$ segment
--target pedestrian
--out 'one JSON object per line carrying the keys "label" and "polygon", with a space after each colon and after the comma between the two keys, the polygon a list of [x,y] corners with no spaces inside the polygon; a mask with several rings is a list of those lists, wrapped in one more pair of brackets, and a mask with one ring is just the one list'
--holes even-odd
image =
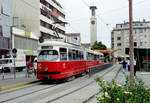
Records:
{"label": "pedestrian", "polygon": [[122,63],[123,69],[123,73],[127,72],[126,71],[126,67],[127,63],[124,59]]}
{"label": "pedestrian", "polygon": [[127,71],[130,71],[130,59],[128,57],[127,64],[128,68]]}
{"label": "pedestrian", "polygon": [[26,65],[25,70],[25,77],[28,78],[29,78],[29,69]]}
{"label": "pedestrian", "polygon": [[26,72],[25,77],[29,78],[29,74],[30,66],[30,61],[27,61],[25,71],[26,69]]}
{"label": "pedestrian", "polygon": [[134,60],[134,76],[136,76],[136,68],[137,70],[136,65],[136,57]]}

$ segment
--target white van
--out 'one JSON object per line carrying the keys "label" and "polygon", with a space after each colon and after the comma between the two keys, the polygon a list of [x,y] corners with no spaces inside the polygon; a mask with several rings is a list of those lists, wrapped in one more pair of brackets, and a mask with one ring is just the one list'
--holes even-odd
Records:
{"label": "white van", "polygon": [[2,72],[2,68],[5,72],[10,72],[11,70],[12,64],[13,66],[12,59],[8,58],[2,58],[4,59],[0,59],[0,72]]}
{"label": "white van", "polygon": [[[26,57],[24,53],[18,52],[15,59],[15,64],[16,70],[21,71],[26,67]],[[4,71],[11,71],[12,67],[14,67],[14,57],[13,59],[11,54],[10,57],[12,58],[4,58],[0,59],[0,69],[4,68]]]}

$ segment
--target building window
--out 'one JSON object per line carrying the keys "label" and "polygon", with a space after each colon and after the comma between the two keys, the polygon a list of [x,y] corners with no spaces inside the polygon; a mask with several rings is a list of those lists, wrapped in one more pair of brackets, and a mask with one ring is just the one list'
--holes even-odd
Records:
{"label": "building window", "polygon": [[40,25],[46,27],[46,22],[45,22],[41,20],[40,21]]}
{"label": "building window", "polygon": [[140,29],[140,33],[143,33],[143,29]]}
{"label": "building window", "polygon": [[134,42],[134,46],[136,47],[137,46],[137,42]]}
{"label": "building window", "polygon": [[122,25],[119,26],[122,28]]}
{"label": "building window", "polygon": [[137,32],[135,29],[134,31],[135,35]]}
{"label": "building window", "polygon": [[117,37],[117,40],[121,40],[121,37]]}
{"label": "building window", "polygon": [[40,2],[44,5],[46,5],[46,1],[44,0],[40,0]]}
{"label": "building window", "polygon": [[140,46],[144,45],[143,44],[143,42],[140,42]]}
{"label": "building window", "polygon": [[121,46],[121,43],[117,43],[117,46]]}
{"label": "building window", "polygon": [[2,26],[0,24],[0,36],[2,36]]}
{"label": "building window", "polygon": [[128,56],[129,52],[129,48],[125,48],[125,54],[127,54]]}
{"label": "building window", "polygon": [[[54,11],[60,16],[64,18],[65,18],[65,15],[59,11],[54,7],[46,1],[44,0],[40,0],[41,3],[50,9]],[[61,6],[60,5],[60,7],[61,7]]]}
{"label": "building window", "polygon": [[91,21],[91,24],[95,24],[95,21]]}
{"label": "building window", "polygon": [[117,34],[121,34],[121,31],[118,31]]}
{"label": "building window", "polygon": [[140,24],[140,26],[143,26],[143,24]]}

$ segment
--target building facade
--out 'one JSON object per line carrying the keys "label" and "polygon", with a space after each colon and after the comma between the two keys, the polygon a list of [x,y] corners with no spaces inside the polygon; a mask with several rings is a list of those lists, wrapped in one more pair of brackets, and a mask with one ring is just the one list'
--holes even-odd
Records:
{"label": "building facade", "polygon": [[[56,0],[22,0],[16,1],[18,0],[13,0],[13,5],[14,17],[18,17],[18,28],[19,28],[26,31],[27,32],[31,32],[37,36],[37,37],[42,36],[46,38],[55,38],[57,35],[54,33],[53,28],[54,26],[56,29],[61,38],[65,33],[65,25],[62,23],[60,23],[65,21],[65,14],[62,7],[61,6]],[[60,22],[58,23],[56,25],[56,22]]]}
{"label": "building facade", "polygon": [[[66,21],[65,20],[65,15],[63,9],[59,3],[55,0],[13,0],[13,16],[18,19],[16,21],[17,26],[13,28],[13,48],[16,48],[25,53],[27,58],[34,57],[37,55],[38,41],[39,37],[41,36],[46,39],[53,39],[58,37],[56,36],[60,35],[59,36],[65,39],[64,37],[65,31],[65,26],[62,22]],[[56,34],[56,30],[57,32]]]}
{"label": "building facade", "polygon": [[11,48],[11,32],[10,28],[12,25],[12,16],[13,18],[12,14],[13,16],[12,11],[12,0],[0,0],[0,58],[5,57],[10,50]]}
{"label": "building facade", "polygon": [[[150,21],[142,20],[144,21],[134,21],[133,24],[133,37],[134,47],[134,51],[135,57],[139,59],[139,60],[143,60],[149,58],[149,56],[145,54],[150,54],[149,50],[150,48]],[[125,22],[121,24],[116,24],[116,27],[112,30],[111,35],[111,46],[113,50],[114,48],[115,52],[113,54],[113,55],[116,59],[121,60],[120,58],[124,57],[126,57],[124,58],[129,57],[129,22]]]}

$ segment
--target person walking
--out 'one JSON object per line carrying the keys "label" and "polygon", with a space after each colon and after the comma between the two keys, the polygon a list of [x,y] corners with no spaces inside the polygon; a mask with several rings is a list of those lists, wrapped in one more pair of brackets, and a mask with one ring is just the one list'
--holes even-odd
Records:
{"label": "person walking", "polygon": [[127,71],[130,71],[130,59],[128,57],[127,64],[128,68]]}
{"label": "person walking", "polygon": [[29,71],[31,66],[30,61],[27,61],[26,66],[26,73],[25,77],[29,78]]}
{"label": "person walking", "polygon": [[127,72],[126,71],[126,67],[127,63],[124,59],[122,63],[123,69],[123,73]]}
{"label": "person walking", "polygon": [[134,60],[134,76],[136,76],[136,57]]}
{"label": "person walking", "polygon": [[25,72],[25,77],[28,78],[29,78],[29,69],[26,65]]}

